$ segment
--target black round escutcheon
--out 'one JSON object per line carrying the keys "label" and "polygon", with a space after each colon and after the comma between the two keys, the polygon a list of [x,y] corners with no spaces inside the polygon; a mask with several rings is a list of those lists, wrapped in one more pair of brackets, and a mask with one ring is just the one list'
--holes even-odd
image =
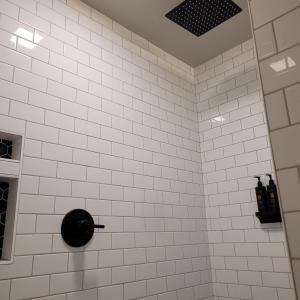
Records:
{"label": "black round escutcheon", "polygon": [[105,228],[105,225],[95,225],[92,217],[89,212],[82,209],[75,209],[66,214],[62,222],[61,227],[61,232],[63,240],[70,246],[75,247],[80,247],[86,245],[90,241],[93,236],[95,228]]}

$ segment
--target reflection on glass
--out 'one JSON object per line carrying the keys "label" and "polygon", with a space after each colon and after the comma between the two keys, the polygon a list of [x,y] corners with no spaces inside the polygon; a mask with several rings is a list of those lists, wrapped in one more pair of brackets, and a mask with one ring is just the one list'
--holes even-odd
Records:
{"label": "reflection on glass", "polygon": [[289,56],[286,57],[276,62],[271,63],[270,66],[275,72],[280,72],[289,71],[288,69],[292,68],[296,66],[296,62]]}

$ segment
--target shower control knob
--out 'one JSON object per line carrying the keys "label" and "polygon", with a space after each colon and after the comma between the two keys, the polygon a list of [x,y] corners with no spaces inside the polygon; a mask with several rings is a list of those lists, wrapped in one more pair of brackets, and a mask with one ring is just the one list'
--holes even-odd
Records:
{"label": "shower control knob", "polygon": [[62,222],[61,227],[61,232],[63,240],[71,247],[81,247],[85,245],[90,241],[93,236],[95,228],[104,229],[106,225],[100,225],[94,224],[94,221],[90,213],[85,210],[81,209],[75,209],[66,214]]}

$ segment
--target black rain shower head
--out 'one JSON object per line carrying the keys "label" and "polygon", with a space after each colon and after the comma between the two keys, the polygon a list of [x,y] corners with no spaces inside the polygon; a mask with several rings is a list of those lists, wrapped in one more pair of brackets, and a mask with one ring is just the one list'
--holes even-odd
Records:
{"label": "black rain shower head", "polygon": [[197,36],[200,36],[204,34],[242,11],[240,7],[231,0],[185,0],[165,15],[169,19],[192,33]]}

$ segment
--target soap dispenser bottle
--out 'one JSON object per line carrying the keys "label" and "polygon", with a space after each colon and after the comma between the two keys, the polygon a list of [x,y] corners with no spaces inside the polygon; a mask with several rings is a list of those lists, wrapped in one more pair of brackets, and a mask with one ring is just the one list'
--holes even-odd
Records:
{"label": "soap dispenser bottle", "polygon": [[265,174],[270,177],[269,181],[269,185],[267,187],[267,194],[268,204],[270,208],[270,210],[275,211],[279,211],[280,209],[279,202],[278,198],[277,187],[273,179],[271,174]]}
{"label": "soap dispenser bottle", "polygon": [[257,201],[258,207],[259,212],[261,213],[266,212],[267,208],[268,210],[267,203],[267,193],[266,189],[263,185],[263,184],[260,179],[260,176],[253,177],[258,179],[257,187],[255,188]]}

